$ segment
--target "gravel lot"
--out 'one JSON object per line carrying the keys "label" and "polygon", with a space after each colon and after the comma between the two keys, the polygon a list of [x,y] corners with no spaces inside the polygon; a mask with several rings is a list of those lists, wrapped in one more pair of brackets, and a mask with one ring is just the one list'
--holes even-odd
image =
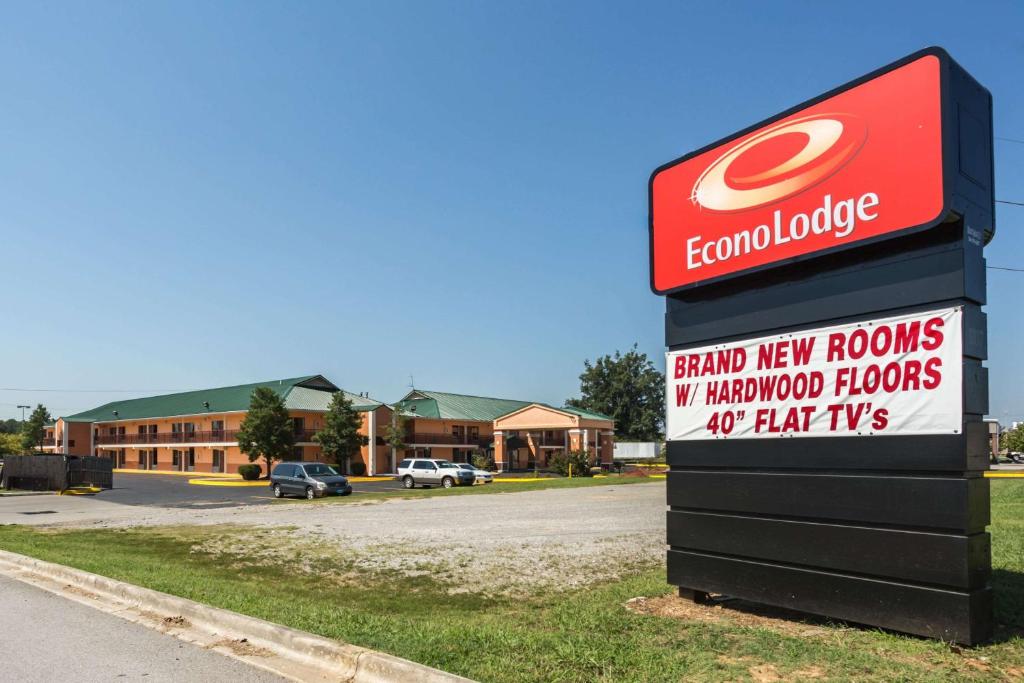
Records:
{"label": "gravel lot", "polygon": [[665,505],[664,482],[654,483],[477,495],[376,501],[362,504],[297,504],[203,509],[125,506],[104,502],[100,496],[90,500],[47,497],[44,506],[54,514],[21,516],[17,521],[0,514],[0,521],[82,527],[120,527],[161,526],[185,534],[188,525],[224,525],[216,535],[197,534],[196,550],[214,553],[237,565],[282,564],[340,581],[376,572],[413,576],[428,575],[437,580],[451,580],[453,593],[461,589],[457,583],[470,578],[478,586],[485,576],[488,589],[499,592],[556,586],[569,587],[612,578],[637,567],[664,561]]}

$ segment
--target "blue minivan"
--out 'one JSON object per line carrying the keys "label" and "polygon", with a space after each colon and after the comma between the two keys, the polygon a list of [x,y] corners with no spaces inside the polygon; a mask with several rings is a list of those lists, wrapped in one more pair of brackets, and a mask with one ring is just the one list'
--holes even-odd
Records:
{"label": "blue minivan", "polygon": [[275,498],[281,498],[286,495],[301,495],[308,499],[329,495],[350,495],[353,489],[345,476],[341,475],[332,467],[326,464],[311,462],[282,462],[275,466],[270,477],[270,484]]}

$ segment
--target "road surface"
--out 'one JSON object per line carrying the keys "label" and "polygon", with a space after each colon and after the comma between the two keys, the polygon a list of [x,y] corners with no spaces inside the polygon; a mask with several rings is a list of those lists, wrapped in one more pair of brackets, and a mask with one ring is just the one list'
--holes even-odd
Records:
{"label": "road surface", "polygon": [[222,655],[179,640],[173,637],[124,620],[9,578],[0,577],[0,667],[2,680],[26,683],[71,680],[81,683],[104,681],[190,682],[229,681],[261,683],[278,682],[284,679]]}

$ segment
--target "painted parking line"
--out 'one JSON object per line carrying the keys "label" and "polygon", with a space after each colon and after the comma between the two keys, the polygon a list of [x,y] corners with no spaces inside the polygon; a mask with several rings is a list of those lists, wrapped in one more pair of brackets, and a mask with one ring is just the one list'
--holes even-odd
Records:
{"label": "painted parking line", "polygon": [[266,481],[255,481],[220,479],[214,479],[198,478],[189,480],[188,484],[192,485],[224,487],[263,487],[268,488],[270,484]]}
{"label": "painted parking line", "polygon": [[987,478],[1024,478],[1024,472],[1015,472],[993,471],[986,471],[983,475]]}
{"label": "painted parking line", "polygon": [[200,476],[204,478],[240,478],[239,474],[223,473],[187,472],[163,470],[144,470],[116,468],[112,471],[116,474],[143,475],[157,475],[170,476],[193,477]]}

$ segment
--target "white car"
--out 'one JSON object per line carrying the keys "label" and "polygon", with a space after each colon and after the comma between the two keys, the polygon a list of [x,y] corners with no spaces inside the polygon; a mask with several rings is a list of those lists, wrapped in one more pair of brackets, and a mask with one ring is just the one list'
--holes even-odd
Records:
{"label": "white car", "polygon": [[475,478],[475,483],[494,483],[493,474],[487,470],[480,469],[469,463],[454,463],[461,469],[467,471],[472,472]]}
{"label": "white car", "polygon": [[404,460],[398,465],[396,478],[407,489],[411,489],[418,485],[428,488],[434,485],[439,485],[447,489],[457,485],[471,485],[476,482],[473,474],[460,468],[448,461],[437,459],[410,458]]}

